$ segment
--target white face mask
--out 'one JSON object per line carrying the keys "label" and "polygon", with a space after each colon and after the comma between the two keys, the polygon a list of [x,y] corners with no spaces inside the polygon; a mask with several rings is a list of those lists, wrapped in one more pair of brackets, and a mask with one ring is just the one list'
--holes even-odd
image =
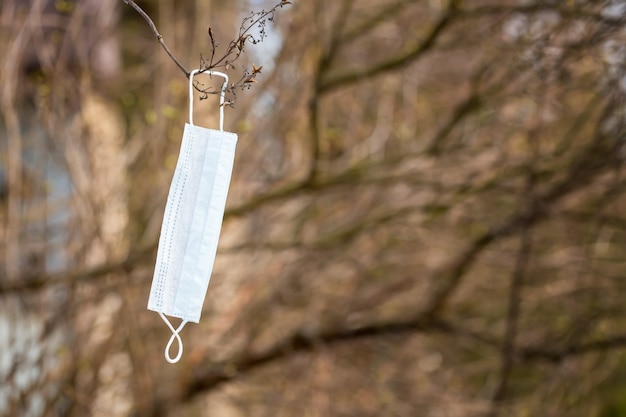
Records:
{"label": "white face mask", "polygon": [[[167,200],[159,243],[155,269],[147,309],[158,312],[173,333],[165,350],[165,359],[171,363],[178,362],[183,352],[183,345],[179,333],[186,323],[199,321],[215,258],[233,166],[237,135],[223,130],[224,95],[228,80],[227,74],[216,72],[209,73],[225,78],[220,98],[220,131],[193,125],[193,76],[200,70],[193,70],[189,77],[190,111],[190,123],[185,125],[180,152]],[[181,324],[175,329],[165,315],[182,318]],[[173,359],[169,352],[175,339],[179,344],[178,355]]]}

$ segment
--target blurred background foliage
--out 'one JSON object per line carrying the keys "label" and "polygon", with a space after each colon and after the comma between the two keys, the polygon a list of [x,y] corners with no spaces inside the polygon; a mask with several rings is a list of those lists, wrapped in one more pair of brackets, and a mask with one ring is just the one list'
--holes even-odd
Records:
{"label": "blurred background foliage", "polygon": [[[168,332],[158,316],[146,309],[163,210],[188,111],[187,79],[160,48],[142,17],[120,0],[5,0],[0,3],[0,379],[0,414],[11,416],[490,416],[624,416],[626,321],[625,295],[626,203],[623,163],[626,153],[626,1],[470,0],[294,0],[265,25],[268,37],[258,45],[249,44],[230,75],[236,79],[253,65],[264,68],[249,90],[237,91],[226,111],[226,129],[240,135],[223,232],[201,323],[183,330],[186,349],[181,362],[173,367],[162,359]],[[209,25],[223,49],[251,11],[274,6],[262,0],[148,0],[137,3],[152,17],[172,52],[191,70],[210,52]],[[217,126],[217,97],[195,103],[196,124]]]}

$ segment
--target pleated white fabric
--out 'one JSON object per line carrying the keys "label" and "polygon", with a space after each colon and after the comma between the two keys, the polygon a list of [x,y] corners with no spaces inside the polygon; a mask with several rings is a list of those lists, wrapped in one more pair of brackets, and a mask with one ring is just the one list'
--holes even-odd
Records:
{"label": "pleated white fabric", "polygon": [[148,309],[188,321],[198,323],[200,319],[202,308],[215,258],[232,171],[237,140],[237,134],[185,124],[184,132],[178,161],[168,196],[160,237],[155,270],[148,305]]}

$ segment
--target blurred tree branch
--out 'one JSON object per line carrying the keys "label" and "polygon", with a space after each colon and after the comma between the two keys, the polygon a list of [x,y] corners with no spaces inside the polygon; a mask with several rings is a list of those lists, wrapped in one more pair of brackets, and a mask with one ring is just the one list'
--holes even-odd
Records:
{"label": "blurred tree branch", "polygon": [[[531,251],[532,239],[530,227],[527,225],[521,233],[519,251],[511,278],[509,293],[505,332],[502,343],[501,352],[501,366],[498,377],[498,384],[492,396],[492,408],[490,412],[490,416],[495,417],[499,415],[501,406],[508,394],[511,375],[517,354],[516,338],[518,334],[519,320],[521,312],[522,291]],[[528,191],[532,194],[532,185],[530,185]]]}
{"label": "blurred tree branch", "polygon": [[[345,328],[334,329],[317,334],[296,333],[279,342],[272,347],[262,352],[242,352],[224,361],[197,368],[183,384],[178,393],[179,397],[172,404],[188,401],[205,392],[217,389],[219,386],[251,374],[256,370],[277,361],[282,361],[302,353],[314,352],[323,347],[326,348],[345,343],[357,342],[362,339],[381,338],[397,335],[406,336],[421,333],[435,333],[469,340],[495,349],[502,344],[487,335],[476,332],[444,319],[418,317],[410,320],[370,324],[355,329]],[[522,347],[509,353],[511,363],[530,363],[536,361],[559,362],[567,358],[626,347],[626,334],[577,345],[571,345],[557,351],[546,346],[536,347]],[[168,414],[168,401],[158,407],[154,407],[149,417],[159,417]]]}
{"label": "blurred tree branch", "polygon": [[[596,136],[586,148],[582,149],[567,168],[567,176],[542,194],[538,194],[536,198],[529,202],[502,224],[489,230],[477,238],[438,274],[441,278],[437,280],[436,286],[426,308],[427,314],[437,316],[448,300],[460,284],[466,272],[485,249],[494,242],[502,238],[508,237],[519,231],[531,227],[546,217],[554,204],[569,194],[586,186],[596,177],[609,170],[614,169],[615,163],[619,164],[619,156],[616,151],[620,144],[606,137],[599,129]],[[611,99],[606,105],[605,110],[612,108],[613,104]],[[601,124],[604,118],[597,123]]]}
{"label": "blurred tree branch", "polygon": [[[344,86],[350,85],[360,80],[374,77],[379,75],[405,66],[419,58],[432,49],[439,36],[444,30],[453,20],[456,16],[461,2],[458,0],[452,0],[436,21],[422,40],[411,50],[381,63],[375,64],[367,68],[362,68],[350,73],[342,74],[322,80],[319,87],[319,92],[322,93]],[[395,12],[395,7],[391,6],[391,13]],[[374,19],[372,23],[377,22]]]}

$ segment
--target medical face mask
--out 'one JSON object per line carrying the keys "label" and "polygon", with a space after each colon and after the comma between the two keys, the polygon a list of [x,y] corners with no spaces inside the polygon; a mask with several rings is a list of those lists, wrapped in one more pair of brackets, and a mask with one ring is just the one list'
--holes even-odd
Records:
{"label": "medical face mask", "polygon": [[[220,97],[220,130],[207,129],[193,124],[193,76],[200,70],[193,70],[189,77],[190,112],[189,123],[185,125],[179,156],[168,195],[161,231],[154,274],[147,308],[158,313],[173,333],[165,349],[165,359],[171,363],[178,362],[183,352],[183,345],[179,333],[188,322],[199,322],[215,258],[233,166],[237,135],[223,130],[224,96],[228,81],[227,74],[212,71],[207,73],[225,78]],[[178,343],[178,354],[173,359],[170,355],[170,349],[175,339]],[[176,317],[183,320],[178,327],[174,328],[166,316]]]}

